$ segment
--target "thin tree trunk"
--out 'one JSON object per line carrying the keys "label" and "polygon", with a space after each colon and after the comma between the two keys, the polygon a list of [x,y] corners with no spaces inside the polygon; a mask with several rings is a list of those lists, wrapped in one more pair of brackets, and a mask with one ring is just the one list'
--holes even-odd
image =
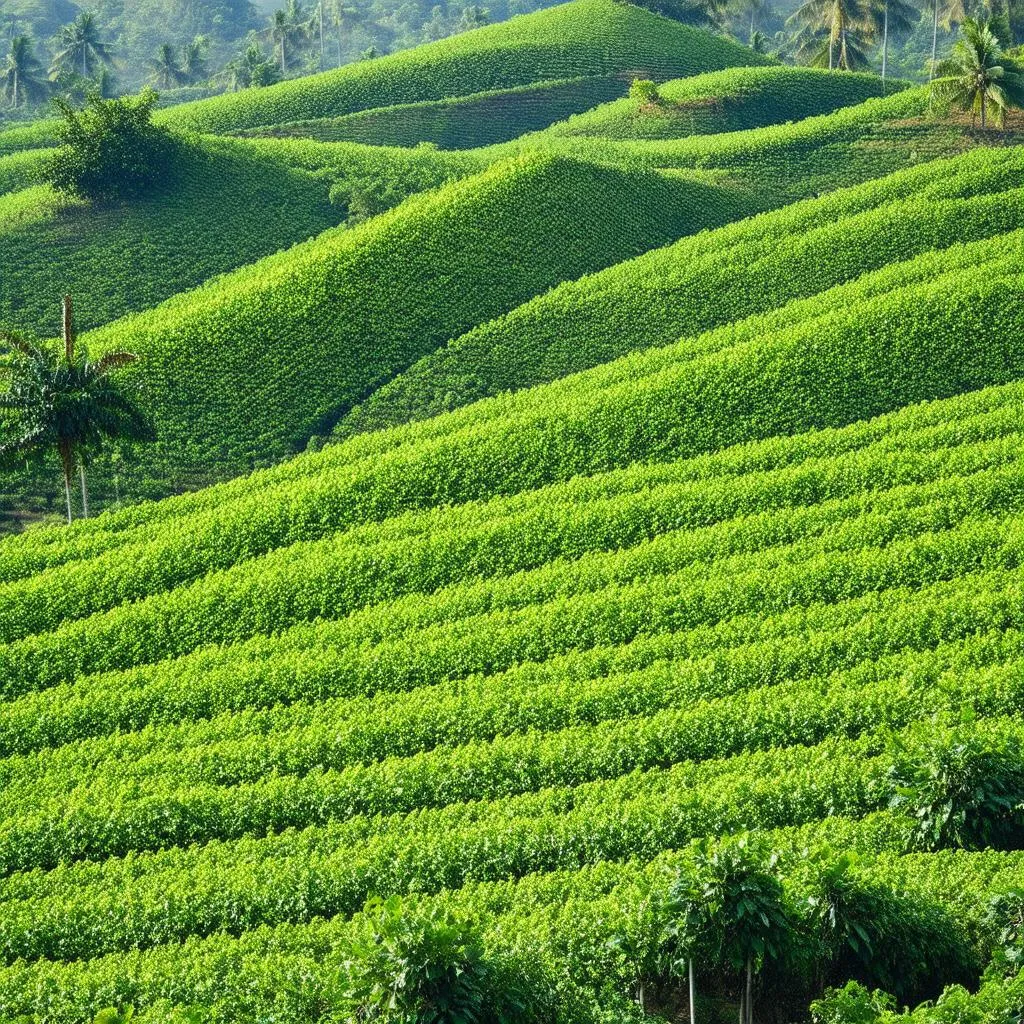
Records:
{"label": "thin tree trunk", "polygon": [[323,0],[320,1],[319,8],[319,30],[320,52],[320,69],[324,71],[325,63],[324,23]]}
{"label": "thin tree trunk", "polygon": [[688,963],[689,996],[690,1018],[690,1024],[696,1024],[696,1009],[695,1005],[696,997],[696,993],[694,963],[691,956]]}
{"label": "thin tree trunk", "polygon": [[638,1004],[642,1012],[645,1012],[645,989],[643,980],[640,978],[638,985]]}
{"label": "thin tree trunk", "polygon": [[18,72],[16,67],[13,72],[13,107],[16,109],[18,105],[18,93],[19,89]]}
{"label": "thin tree trunk", "polygon": [[833,71],[834,57],[834,40],[832,35],[830,33],[829,46],[829,71]]}
{"label": "thin tree trunk", "polygon": [[744,998],[743,986],[741,981],[741,985],[739,1001],[739,1011],[738,1016],[739,1024],[746,1024]]}
{"label": "thin tree trunk", "polygon": [[984,94],[982,95],[980,105],[981,128],[984,132],[986,125],[986,107]]}
{"label": "thin tree trunk", "polygon": [[88,491],[87,486],[85,465],[83,460],[79,460],[79,473],[81,486],[82,506],[82,518],[89,518]]}
{"label": "thin tree trunk", "polygon": [[933,80],[937,54],[937,37],[939,0],[933,0],[933,33],[931,59],[929,70],[929,82]]}
{"label": "thin tree trunk", "polygon": [[84,79],[88,76],[87,67],[87,48],[83,45],[83,64],[82,73]]}
{"label": "thin tree trunk", "polygon": [[286,65],[285,41],[282,35],[280,48],[281,60],[281,66],[282,76],[286,78]]}
{"label": "thin tree trunk", "polygon": [[746,972],[746,994],[747,1020],[748,1024],[753,1024],[752,991],[752,964],[750,958],[748,958]]}
{"label": "thin tree trunk", "polygon": [[71,495],[71,480],[73,472],[73,449],[67,442],[59,442],[58,449],[62,465],[66,503],[66,512],[68,525],[72,524],[73,518]]}
{"label": "thin tree trunk", "polygon": [[755,25],[755,9],[752,7],[751,12],[750,30],[749,37],[752,39],[754,33]]}
{"label": "thin tree trunk", "polygon": [[886,0],[884,8],[883,29],[882,64],[881,74],[882,82],[882,91],[884,96],[885,92],[887,67],[888,29],[888,0]]}

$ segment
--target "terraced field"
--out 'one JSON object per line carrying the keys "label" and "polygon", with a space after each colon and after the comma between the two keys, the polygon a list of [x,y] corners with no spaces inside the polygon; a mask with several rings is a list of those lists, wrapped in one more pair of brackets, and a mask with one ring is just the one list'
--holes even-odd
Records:
{"label": "terraced field", "polygon": [[[876,78],[769,65],[754,52],[613,0],[576,2],[338,72],[172,108],[159,117],[191,128],[187,174],[144,202],[107,210],[60,198],[34,177],[46,155],[48,124],[0,134],[0,322],[49,330],[60,291],[74,290],[91,353],[127,348],[142,358],[122,373],[159,429],[155,445],[119,451],[129,501],[111,501],[112,460],[88,467],[102,516],[0,539],[0,1021],[112,1024],[111,1008],[147,1024],[350,1024],[338,996],[373,897],[399,896],[420,921],[468,914],[526,1007],[508,1021],[591,1024],[689,1019],[686,965],[654,970],[666,891],[709,857],[754,849],[787,920],[787,942],[750,960],[757,1022],[805,1021],[822,990],[857,978],[917,1012],[847,989],[845,1013],[815,1010],[817,1024],[1012,1024],[1022,1005],[1012,917],[1024,885],[1024,153],[1016,114],[998,137],[929,111],[926,90],[881,93]],[[695,960],[698,1020],[736,1019],[744,968],[703,948]],[[43,507],[44,476],[5,475],[21,515]],[[621,93],[638,73],[658,79],[662,100],[647,106]],[[824,927],[828,900],[857,925],[841,935]]]}

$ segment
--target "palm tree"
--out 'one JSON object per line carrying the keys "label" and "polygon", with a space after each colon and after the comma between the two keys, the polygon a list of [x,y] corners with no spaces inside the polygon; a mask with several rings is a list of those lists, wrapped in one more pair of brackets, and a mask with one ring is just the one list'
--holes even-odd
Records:
{"label": "palm tree", "polygon": [[966,19],[962,26],[962,37],[954,46],[950,57],[938,64],[932,86],[936,93],[972,111],[972,118],[980,117],[981,128],[985,129],[987,115],[997,127],[1002,125],[1007,108],[1024,106],[1024,77],[1012,62],[1003,58],[1001,45],[987,23]]}
{"label": "palm tree", "polygon": [[70,297],[65,297],[63,308],[63,346],[60,352],[10,333],[2,336],[9,356],[6,369],[10,384],[0,396],[0,408],[14,414],[14,436],[0,444],[0,458],[40,455],[55,448],[62,464],[68,523],[72,522],[72,481],[77,463],[80,478],[83,516],[88,517],[88,495],[85,466],[89,453],[98,450],[107,439],[150,440],[155,436],[151,424],[111,379],[112,371],[136,361],[134,353],[112,352],[92,362],[84,350],[76,351]]}
{"label": "palm tree", "polygon": [[300,0],[288,0],[285,8],[276,10],[272,18],[269,33],[271,41],[279,50],[279,57],[282,76],[286,74],[294,53],[301,48],[302,44],[310,40],[312,20],[306,13]]}
{"label": "palm tree", "polygon": [[187,83],[187,76],[179,61],[178,55],[172,44],[164,43],[159,47],[155,56],[146,62],[150,70],[149,81],[159,88],[170,89]]}
{"label": "palm tree", "polygon": [[854,70],[868,66],[868,61],[863,48],[873,29],[870,12],[864,0],[805,0],[788,21],[802,26],[798,39],[800,56],[816,66],[826,66],[831,70]]}
{"label": "palm tree", "polygon": [[900,35],[910,32],[918,22],[919,12],[908,0],[877,0],[871,12],[876,31],[881,33],[882,41],[881,62],[881,74],[883,94],[887,78],[888,52],[889,39],[893,35]]}
{"label": "palm tree", "polygon": [[334,28],[338,55],[338,65],[342,65],[343,57],[343,36],[350,33],[365,21],[365,15],[359,7],[346,3],[345,0],[331,0],[331,21]]}
{"label": "palm tree", "polygon": [[209,38],[203,35],[199,35],[182,47],[180,63],[180,68],[187,82],[191,84],[206,80],[209,76],[208,56],[209,50]]}
{"label": "palm tree", "polygon": [[69,25],[64,26],[59,33],[59,50],[53,59],[50,70],[50,78],[56,78],[62,70],[72,69],[81,74],[82,78],[91,78],[99,68],[114,66],[110,45],[100,39],[100,30],[95,14],[88,12],[83,12]]}
{"label": "palm tree", "polygon": [[44,100],[48,92],[48,87],[43,74],[43,66],[35,56],[32,40],[23,35],[11,39],[9,52],[3,64],[0,64],[0,78],[5,96],[9,98],[12,107],[17,107],[22,100],[26,103]]}

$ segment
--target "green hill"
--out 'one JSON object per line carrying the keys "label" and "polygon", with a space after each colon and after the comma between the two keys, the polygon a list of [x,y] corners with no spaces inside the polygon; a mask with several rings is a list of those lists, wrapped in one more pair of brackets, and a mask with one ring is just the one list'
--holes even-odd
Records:
{"label": "green hill", "polygon": [[622,72],[664,80],[730,66],[768,62],[745,48],[617,0],[574,0],[572,2],[371,61],[349,65],[335,71],[254,91],[229,94],[171,108],[160,116],[167,123],[209,132],[225,132],[344,114],[398,104],[441,99],[545,81]]}
{"label": "green hill", "polygon": [[[341,413],[397,372],[447,340],[560,282],[706,225],[733,219],[743,208],[729,193],[697,182],[543,156],[517,159],[419,197],[357,228],[327,232],[308,243],[225,276],[86,337],[97,350],[125,347],[142,355],[146,369],[140,377],[147,406],[155,416],[161,438],[154,451],[157,464],[174,480],[188,479],[189,467],[205,467],[205,472],[244,467],[303,448],[311,435],[328,431]],[[530,261],[521,260],[524,245],[532,253]]]}
{"label": "green hill", "polygon": [[423,359],[373,395],[339,424],[339,436],[427,417],[491,395],[549,381],[647,347],[676,341],[683,329],[695,333],[818,291],[913,254],[1024,226],[1024,205],[1019,185],[1024,167],[1024,149],[980,150],[946,161],[928,164],[695,236],[553,290],[494,322],[480,326]]}
{"label": "green hill", "polygon": [[348,141],[376,145],[414,146],[422,142],[430,142],[444,149],[463,149],[489,145],[511,140],[527,132],[544,128],[571,115],[624,95],[629,85],[625,75],[610,74],[543,82],[448,99],[416,102],[371,109],[341,116],[281,124],[252,130],[250,134],[284,137],[305,137],[326,141]]}
{"label": "green hill", "polygon": [[659,102],[645,105],[626,97],[587,110],[551,127],[545,134],[556,137],[598,137],[608,139],[665,139],[749,129],[798,120],[862,102],[882,94],[880,79],[870,74],[831,74],[821,69],[785,66],[731,68],[663,83],[658,86]]}

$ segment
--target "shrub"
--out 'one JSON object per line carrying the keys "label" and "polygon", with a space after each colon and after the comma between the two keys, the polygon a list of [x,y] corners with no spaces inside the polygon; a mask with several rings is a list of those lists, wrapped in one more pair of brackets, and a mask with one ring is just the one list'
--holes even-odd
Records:
{"label": "shrub", "polygon": [[152,124],[152,112],[158,97],[151,89],[138,96],[105,101],[96,94],[90,97],[85,108],[79,112],[62,99],[55,102],[64,120],[58,130],[60,147],[50,159],[44,171],[45,178],[57,191],[103,203],[130,199],[151,189],[157,182],[165,179],[173,164],[174,140],[167,130]]}
{"label": "shrub", "polygon": [[823,997],[811,1004],[811,1016],[813,1024],[874,1024],[880,1019],[881,1015],[894,1008],[894,1000],[881,990],[870,991],[857,982],[850,981],[841,989],[830,989]]}
{"label": "shrub", "polygon": [[657,105],[661,103],[661,97],[656,86],[655,82],[645,79],[634,79],[630,88],[630,97],[639,104],[645,106]]}

